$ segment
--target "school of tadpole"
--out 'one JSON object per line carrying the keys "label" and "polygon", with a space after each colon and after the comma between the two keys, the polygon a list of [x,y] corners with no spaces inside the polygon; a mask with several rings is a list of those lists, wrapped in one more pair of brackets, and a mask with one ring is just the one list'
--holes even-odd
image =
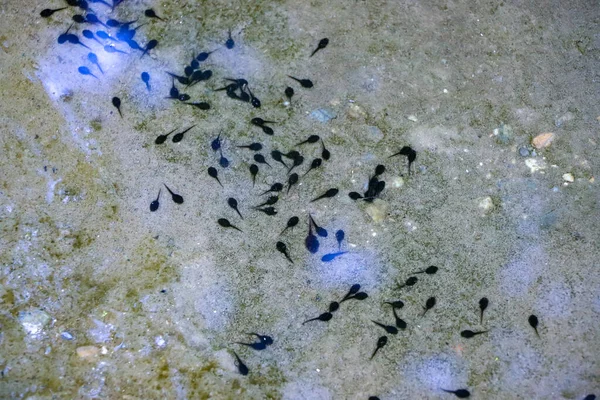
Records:
{"label": "school of tadpole", "polygon": [[[548,323],[535,309],[519,310],[509,323],[492,316],[512,314],[507,296],[493,288],[488,295],[483,277],[476,291],[462,293],[459,301],[448,293],[457,288],[445,284],[462,274],[450,260],[455,256],[426,252],[405,260],[385,260],[389,263],[401,262],[403,267],[376,277],[355,271],[368,268],[380,256],[353,243],[353,235],[358,236],[357,227],[369,224],[351,224],[341,216],[359,209],[376,214],[381,203],[398,195],[397,187],[409,187],[412,198],[425,198],[430,195],[419,182],[427,171],[420,158],[429,151],[421,143],[413,143],[414,136],[392,135],[388,147],[369,146],[369,157],[347,170],[333,170],[333,162],[348,157],[325,128],[293,130],[314,106],[302,99],[303,92],[315,90],[328,76],[328,70],[305,72],[315,60],[334,63],[327,55],[340,41],[333,35],[321,35],[298,46],[294,63],[275,65],[277,74],[269,85],[261,85],[236,57],[236,51],[244,45],[245,30],[226,25],[218,37],[203,38],[207,48],[183,41],[184,53],[195,52],[186,59],[177,59],[177,68],[162,69],[165,64],[174,65],[174,60],[162,60],[153,53],[163,50],[174,17],[132,1],[70,0],[63,4],[50,4],[38,14],[46,22],[65,25],[53,43],[60,48],[69,47],[69,54],[82,62],[66,73],[83,85],[101,85],[111,72],[115,57],[122,57],[129,64],[108,96],[95,99],[108,118],[143,125],[142,152],[151,171],[153,187],[140,187],[141,181],[126,179],[121,198],[140,214],[138,204],[144,202],[147,218],[162,216],[164,222],[177,213],[192,226],[204,229],[200,240],[209,249],[231,251],[220,260],[230,265],[244,282],[260,281],[261,275],[274,272],[266,268],[248,267],[254,262],[236,252],[261,255],[286,274],[278,274],[281,286],[269,294],[251,289],[237,297],[240,304],[223,307],[250,307],[250,298],[269,296],[268,302],[285,304],[293,296],[307,300],[298,287],[283,288],[287,279],[298,271],[319,264],[318,270],[333,271],[326,285],[308,278],[304,290],[309,291],[311,304],[298,304],[307,313],[291,322],[277,323],[272,315],[262,327],[259,310],[251,327],[237,325],[239,319],[216,318],[213,326],[203,326],[207,332],[228,329],[229,334],[207,333],[206,337],[184,340],[192,357],[195,345],[204,349],[196,355],[204,364],[211,351],[218,355],[206,372],[229,379],[232,371],[222,371],[228,353],[239,375],[259,389],[240,393],[240,383],[213,396],[219,398],[295,398],[287,393],[260,392],[278,385],[266,378],[276,362],[271,353],[280,345],[290,353],[284,364],[292,365],[296,356],[312,366],[322,355],[305,346],[301,354],[291,350],[295,343],[324,336],[330,345],[345,337],[331,328],[337,318],[350,318],[363,307],[362,315],[351,322],[362,327],[363,338],[353,351],[360,351],[358,369],[370,370],[368,364],[383,363],[398,356],[400,346],[406,346],[433,312],[444,323],[439,341],[448,344],[450,336],[465,343],[454,348],[458,355],[474,341],[482,343],[506,331],[518,331],[533,343],[546,341]],[[443,372],[444,378],[434,379],[418,393],[423,398],[490,398],[486,393],[488,382],[466,379],[459,362],[448,362],[424,367],[433,375],[451,365],[452,373]],[[203,398],[204,389],[182,389],[174,368],[158,354],[170,384],[155,388],[143,398]],[[420,208],[419,200],[408,200],[406,208],[389,221],[384,234],[410,241],[410,224],[403,220],[412,207]],[[148,124],[140,113],[140,97],[168,101],[161,115],[166,119],[173,112],[167,130],[153,116]],[[170,296],[169,279],[152,288],[152,296],[135,288],[135,307],[163,310],[153,295]],[[203,125],[206,115],[218,115],[224,103],[236,110],[207,132]],[[122,342],[110,350],[114,353],[127,348],[127,334],[120,337],[112,324],[105,323],[110,334],[99,343]],[[400,398],[392,387],[381,390],[369,385],[366,399]],[[310,384],[296,398],[329,398]],[[92,390],[78,391],[85,397],[108,397],[103,380],[97,394]],[[230,291],[219,278],[210,278],[211,291]],[[173,150],[192,163],[167,161],[166,152]],[[507,387],[495,394],[499,398],[524,398]],[[211,211],[206,213],[196,199],[200,191],[210,203]],[[200,386],[223,387],[220,382],[198,376]],[[191,184],[199,174],[210,178],[202,188]],[[45,382],[40,387],[62,393],[60,384]],[[150,27],[162,26],[162,34],[151,39]],[[590,386],[588,392],[573,398],[595,399]],[[212,63],[215,55],[230,52],[218,63]],[[75,340],[73,334],[60,333],[65,342]],[[159,349],[165,348],[163,336],[154,340]],[[337,272],[349,265],[353,272],[345,275]],[[347,366],[339,355],[339,375]],[[160,243],[161,236],[158,229],[151,243]],[[171,244],[171,254],[186,251]],[[359,398],[344,392],[336,392],[342,398]],[[91,357],[104,357],[106,347]],[[377,307],[378,313],[365,311],[368,306]],[[12,385],[12,395],[17,395],[19,385]],[[134,261],[130,280],[137,275]],[[435,218],[426,221],[435,230]],[[143,396],[143,387],[132,391]],[[227,59],[236,65],[229,69]],[[211,296],[202,294],[203,302]]]}

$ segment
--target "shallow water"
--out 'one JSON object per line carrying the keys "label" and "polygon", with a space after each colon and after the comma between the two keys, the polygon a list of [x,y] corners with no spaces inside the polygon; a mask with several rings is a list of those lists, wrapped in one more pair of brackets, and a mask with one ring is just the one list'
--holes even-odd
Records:
{"label": "shallow water", "polygon": [[[97,43],[82,37],[82,29],[117,31],[84,24],[70,28],[97,56],[103,73],[87,59],[88,49],[75,44],[57,44],[57,37],[69,27],[71,15],[85,13],[72,7],[41,19],[40,11],[64,4],[41,4],[32,9],[12,0],[0,4],[0,149],[0,398],[205,398],[346,399],[455,398],[441,389],[467,388],[473,398],[581,399],[600,390],[598,243],[600,229],[598,207],[599,56],[598,9],[594,2],[529,2],[239,1],[137,2],[126,0],[113,10],[99,3],[90,5],[101,20],[140,21],[135,38],[142,45],[155,38],[160,44],[144,56],[120,42],[114,45],[129,54],[108,53]],[[167,98],[173,82],[165,70],[181,75],[194,54],[214,50],[200,68],[214,71],[209,80],[180,91],[212,106],[207,112]],[[273,182],[287,182],[286,169],[268,155],[273,150],[302,152],[298,185],[282,191],[273,217],[254,209]],[[405,305],[397,314],[409,324],[370,360],[378,338],[386,332],[371,321],[394,325],[391,307],[382,302],[402,299]],[[258,109],[213,90],[227,85],[225,78],[244,78],[263,105]],[[376,165],[385,164],[385,189],[373,203],[350,200],[348,192],[365,192]],[[355,282],[369,298],[343,302],[329,322],[301,323],[326,311],[331,301],[339,301]],[[304,249],[309,214],[329,232],[315,255]],[[254,186],[248,168],[253,152],[236,147],[259,141],[270,167],[262,164]],[[320,143],[294,145],[317,133],[332,155],[322,166],[302,177],[322,149]],[[275,342],[260,352],[235,343],[255,340],[246,332],[269,334]],[[156,136],[194,126],[179,143],[154,144]],[[222,168],[210,144],[219,133],[230,167]],[[339,250],[334,233],[344,229],[343,255],[325,264],[320,257]],[[249,122],[254,116],[275,122],[271,137]],[[410,174],[405,156],[392,157],[405,145],[418,152]],[[251,370],[247,377],[237,373],[234,350]],[[553,132],[552,143],[536,148],[535,136]],[[310,202],[331,187],[340,189],[336,197]],[[465,329],[490,331],[467,340],[459,335]],[[312,80],[314,87],[305,89],[286,75]],[[286,242],[292,264],[275,247],[278,240]],[[478,302],[483,296],[490,300],[481,324]],[[145,18],[142,13],[151,6],[165,21]],[[227,197],[236,197],[243,220],[227,204]],[[279,235],[293,215],[300,217],[299,225]],[[183,204],[173,202],[164,184],[185,198]],[[218,218],[226,218],[243,232],[218,226]],[[527,321],[531,313],[539,317],[538,336]],[[330,44],[310,58],[320,39],[327,37]],[[435,275],[413,274],[432,265],[440,267]],[[415,286],[398,288],[410,275],[419,277]],[[205,172],[216,166],[223,188]],[[425,301],[435,295],[436,306],[423,315]],[[121,99],[122,118],[110,102],[115,95]],[[154,213],[148,208],[161,189],[160,205]],[[139,76],[145,70],[150,74],[150,91]],[[87,66],[96,77],[80,75],[78,66]],[[283,92],[288,85],[296,91],[290,102]],[[230,30],[236,47],[224,48]]]}

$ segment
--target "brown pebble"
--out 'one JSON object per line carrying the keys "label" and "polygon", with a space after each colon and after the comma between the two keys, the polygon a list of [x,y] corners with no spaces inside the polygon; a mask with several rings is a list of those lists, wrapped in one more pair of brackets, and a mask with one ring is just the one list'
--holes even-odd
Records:
{"label": "brown pebble", "polygon": [[98,355],[100,351],[100,349],[94,346],[81,346],[76,349],[77,355],[82,358],[88,358],[93,357]]}
{"label": "brown pebble", "polygon": [[555,137],[555,133],[542,133],[534,138],[532,142],[533,146],[537,149],[539,149],[547,147],[551,144]]}

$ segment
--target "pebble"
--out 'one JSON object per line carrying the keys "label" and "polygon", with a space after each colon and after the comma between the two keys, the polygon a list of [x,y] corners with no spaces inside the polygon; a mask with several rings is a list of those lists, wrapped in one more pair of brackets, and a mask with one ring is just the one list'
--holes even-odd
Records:
{"label": "pebble", "polygon": [[493,199],[489,196],[485,197],[483,197],[478,199],[478,207],[483,210],[484,213],[486,214],[490,212],[494,209]]}
{"label": "pebble", "polygon": [[155,338],[155,343],[157,346],[157,347],[161,348],[165,347],[166,343],[165,338],[164,340],[163,336],[158,336],[156,337]]}
{"label": "pebble", "polygon": [[525,157],[529,156],[529,154],[530,154],[528,149],[524,147],[520,147],[519,150],[519,152],[520,156]]}
{"label": "pebble", "polygon": [[418,122],[418,120],[416,116],[411,114],[412,115],[408,115],[406,118],[410,121],[414,122]]}
{"label": "pebble", "polygon": [[82,358],[88,358],[93,357],[98,355],[100,351],[100,349],[95,346],[81,346],[76,349],[77,355]]}
{"label": "pebble", "polygon": [[387,202],[380,199],[375,199],[373,203],[366,207],[365,211],[372,219],[376,223],[383,222],[387,216],[389,207],[389,205]]}
{"label": "pebble", "polygon": [[570,173],[566,173],[562,175],[562,179],[566,182],[572,183],[575,180],[573,175]]}
{"label": "pebble", "polygon": [[509,125],[501,124],[499,127],[494,129],[493,134],[496,138],[497,143],[502,144],[508,144],[511,140],[513,136],[513,130],[511,126]]}
{"label": "pebble", "polygon": [[555,137],[554,133],[547,132],[549,133],[543,133],[535,137],[532,141],[533,146],[537,149],[539,149],[547,147],[551,144]]}
{"label": "pebble", "polygon": [[61,338],[63,338],[65,340],[69,340],[69,341],[74,339],[74,336],[70,333],[66,331],[65,331],[61,333]]}
{"label": "pebble", "polygon": [[368,138],[371,139],[376,142],[376,143],[381,141],[384,137],[384,135],[382,131],[376,126],[368,126]]}
{"label": "pebble", "polygon": [[310,113],[310,117],[322,123],[328,122],[329,120],[337,118],[337,114],[332,110],[324,108],[320,108],[315,110]]}
{"label": "pebble", "polygon": [[354,119],[355,120],[360,118],[364,119],[367,115],[365,111],[358,105],[354,103],[352,103],[348,108],[347,115],[350,119]]}
{"label": "pebble", "polygon": [[559,117],[555,120],[555,125],[558,127],[562,126],[564,123],[574,119],[574,114],[570,112],[568,112],[563,115]]}
{"label": "pebble", "polygon": [[23,311],[19,313],[18,318],[22,326],[29,335],[36,335],[42,332],[43,328],[49,323],[51,319],[50,315],[45,312],[41,310],[32,310],[28,311]]}
{"label": "pebble", "polygon": [[529,168],[531,173],[534,173],[540,170],[542,170],[546,168],[546,164],[542,161],[538,161],[538,159],[530,158],[529,158],[525,160],[525,165]]}
{"label": "pebble", "polygon": [[396,177],[392,179],[392,186],[395,188],[399,188],[403,187],[404,183],[404,179],[401,177]]}

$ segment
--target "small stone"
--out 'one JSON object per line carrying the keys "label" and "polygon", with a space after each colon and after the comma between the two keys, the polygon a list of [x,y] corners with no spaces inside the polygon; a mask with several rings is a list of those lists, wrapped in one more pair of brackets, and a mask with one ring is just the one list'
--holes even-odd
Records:
{"label": "small stone", "polygon": [[529,158],[525,160],[525,165],[529,168],[531,173],[534,173],[540,170],[542,170],[546,168],[546,166],[544,162],[537,159],[531,158]]}
{"label": "small stone", "polygon": [[111,340],[112,332],[114,330],[114,326],[111,324],[106,324],[96,319],[92,319],[96,327],[88,330],[88,336],[92,338],[96,343],[100,343],[107,342]]}
{"label": "small stone", "polygon": [[566,173],[562,175],[563,180],[566,182],[572,183],[575,180],[574,177],[571,173]]}
{"label": "small stone", "polygon": [[537,149],[539,149],[547,147],[551,144],[555,137],[555,133],[542,133],[534,138],[532,141],[533,146]]}
{"label": "small stone", "polygon": [[562,126],[565,122],[567,122],[575,118],[574,113],[568,112],[563,115],[559,117],[555,120],[555,125],[558,127]]}
{"label": "small stone", "polygon": [[368,126],[368,133],[367,137],[375,142],[379,142],[384,138],[384,134],[383,133],[377,126]]}
{"label": "small stone", "polygon": [[411,114],[412,115],[408,115],[406,118],[410,121],[414,122],[418,122],[418,120],[416,116]]}
{"label": "small stone", "polygon": [[18,318],[26,332],[30,335],[36,335],[42,332],[44,326],[48,324],[51,319],[50,315],[43,311],[34,309],[34,310],[20,312]]}
{"label": "small stone", "polygon": [[100,351],[100,349],[94,346],[81,346],[76,349],[77,355],[82,358],[89,358],[94,357],[98,355]]}
{"label": "small stone", "polygon": [[367,115],[365,111],[358,105],[354,103],[353,103],[348,107],[347,116],[351,119],[352,119],[356,120],[361,118],[364,119]]}
{"label": "small stone", "polygon": [[367,206],[365,210],[368,215],[372,218],[373,222],[379,223],[384,221],[387,216],[389,207],[388,203],[384,201],[379,199],[375,199],[374,202]]}
{"label": "small stone", "polygon": [[481,198],[478,199],[478,207],[486,214],[490,212],[494,209],[493,199],[489,196]]}
{"label": "small stone", "polygon": [[528,149],[524,147],[520,147],[519,150],[519,152],[520,156],[525,157],[529,156],[529,154],[530,154]]}
{"label": "small stone", "polygon": [[392,179],[392,187],[396,188],[400,188],[403,187],[404,183],[404,179],[401,177],[396,177]]}
{"label": "small stone", "polygon": [[164,340],[163,336],[159,336],[155,337],[155,343],[157,347],[161,348],[165,347],[166,343],[165,338]]}
{"label": "small stone", "polygon": [[512,140],[513,134],[513,130],[511,126],[509,125],[501,124],[499,127],[494,129],[493,134],[496,138],[496,142],[500,144],[507,144]]}
{"label": "small stone", "polygon": [[310,117],[322,123],[324,123],[328,121],[337,117],[337,114],[333,111],[329,109],[324,108],[320,108],[315,110],[310,113]]}
{"label": "small stone", "polygon": [[65,331],[61,333],[61,338],[65,340],[69,340],[69,341],[74,339],[74,336],[70,333],[66,331]]}

